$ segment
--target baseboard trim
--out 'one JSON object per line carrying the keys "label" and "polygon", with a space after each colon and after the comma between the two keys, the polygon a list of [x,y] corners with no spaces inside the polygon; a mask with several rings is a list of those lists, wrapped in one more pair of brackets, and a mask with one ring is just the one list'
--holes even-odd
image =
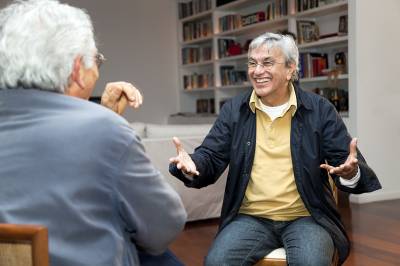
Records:
{"label": "baseboard trim", "polygon": [[350,202],[358,204],[362,204],[372,202],[389,200],[400,199],[400,191],[391,191],[389,192],[377,192],[362,194],[358,195],[352,194],[350,196]]}

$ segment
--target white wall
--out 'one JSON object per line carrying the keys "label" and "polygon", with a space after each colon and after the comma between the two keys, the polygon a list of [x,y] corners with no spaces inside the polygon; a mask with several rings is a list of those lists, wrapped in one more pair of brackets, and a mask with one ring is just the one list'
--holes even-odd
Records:
{"label": "white wall", "polygon": [[[81,8],[85,8],[89,13],[94,23],[95,31],[98,41],[98,48],[106,56],[107,60],[100,70],[100,77],[94,95],[99,96],[103,90],[106,82],[123,80],[134,83],[144,93],[144,103],[140,110],[136,111],[129,110],[124,114],[128,121],[139,121],[157,123],[165,123],[169,115],[178,111],[179,107],[178,95],[177,48],[176,10],[175,1],[171,0],[104,0],[100,1],[88,0],[61,0],[61,1]],[[0,7],[4,7],[10,1],[0,0]]]}
{"label": "white wall", "polygon": [[87,9],[94,23],[95,30],[99,43],[99,49],[106,56],[107,61],[102,67],[100,72],[101,76],[94,94],[100,95],[107,81],[125,80],[133,83],[144,93],[144,105],[137,111],[128,111],[124,114],[128,121],[139,121],[157,123],[165,123],[169,114],[178,112],[177,71],[177,49],[176,10],[175,1],[167,0],[122,0],[104,1],[82,0],[63,0],[72,5]]}
{"label": "white wall", "polygon": [[400,0],[383,0],[379,1],[373,0],[352,1],[354,19],[354,48],[349,53],[353,52],[353,62],[352,83],[356,85],[355,109],[353,114],[356,114],[355,131],[359,139],[359,146],[370,166],[374,169],[382,184],[383,189],[373,193],[356,196],[352,196],[351,200],[359,203],[371,201],[400,198],[400,162],[399,158],[400,146],[400,86],[399,82],[400,74],[400,22],[399,18],[400,12]]}

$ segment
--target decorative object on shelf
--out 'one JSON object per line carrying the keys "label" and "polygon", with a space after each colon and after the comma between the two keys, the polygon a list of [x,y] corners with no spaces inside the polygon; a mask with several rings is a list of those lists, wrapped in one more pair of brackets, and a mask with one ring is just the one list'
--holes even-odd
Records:
{"label": "decorative object on shelf", "polygon": [[347,35],[348,31],[348,17],[347,15],[343,15],[339,17],[339,22],[338,35],[340,36]]}
{"label": "decorative object on shelf", "polygon": [[347,64],[346,60],[346,56],[344,52],[337,52],[335,55],[335,59],[336,69],[338,70],[339,74],[346,73],[346,64]]}
{"label": "decorative object on shelf", "polygon": [[309,20],[298,20],[297,22],[298,44],[313,42],[319,40],[319,28],[315,21]]}
{"label": "decorative object on shelf", "polygon": [[241,25],[242,27],[257,23],[264,21],[265,21],[265,12],[260,11],[255,13],[243,16],[241,16]]}

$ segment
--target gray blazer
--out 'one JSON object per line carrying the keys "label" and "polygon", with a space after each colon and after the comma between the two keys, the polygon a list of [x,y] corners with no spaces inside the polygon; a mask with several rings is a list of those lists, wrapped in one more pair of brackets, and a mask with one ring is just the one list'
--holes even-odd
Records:
{"label": "gray blazer", "polygon": [[186,213],[178,195],[166,182],[160,172],[154,168],[146,155],[141,141],[123,118],[97,104],[61,94],[33,89],[0,89],[0,223],[42,224],[48,227],[49,233],[50,263],[55,266],[72,265],[104,266],[117,265],[139,265],[137,253],[138,249],[154,254],[162,253],[183,228],[186,218]]}

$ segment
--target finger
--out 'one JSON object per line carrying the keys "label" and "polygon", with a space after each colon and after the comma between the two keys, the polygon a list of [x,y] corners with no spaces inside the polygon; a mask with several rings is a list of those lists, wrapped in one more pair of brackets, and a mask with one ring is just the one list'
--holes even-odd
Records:
{"label": "finger", "polygon": [[141,106],[143,102],[143,98],[140,92],[140,91],[135,88],[135,97],[134,108],[137,108]]}
{"label": "finger", "polygon": [[348,156],[351,156],[355,158],[357,158],[357,138],[353,138],[350,143],[349,146],[350,155]]}
{"label": "finger", "polygon": [[182,152],[183,150],[184,152],[184,150],[180,141],[179,138],[175,137],[173,137],[173,142],[176,148],[178,154]]}
{"label": "finger", "polygon": [[170,163],[177,163],[181,160],[177,157],[173,157],[169,158]]}
{"label": "finger", "polygon": [[133,107],[134,108],[138,108],[142,103],[141,95],[138,89],[131,84],[126,82],[125,81],[122,85],[124,94],[127,96],[129,103],[129,105]]}
{"label": "finger", "polygon": [[335,168],[327,164],[322,164],[321,163],[320,168],[322,168],[328,171],[328,173],[331,169]]}

